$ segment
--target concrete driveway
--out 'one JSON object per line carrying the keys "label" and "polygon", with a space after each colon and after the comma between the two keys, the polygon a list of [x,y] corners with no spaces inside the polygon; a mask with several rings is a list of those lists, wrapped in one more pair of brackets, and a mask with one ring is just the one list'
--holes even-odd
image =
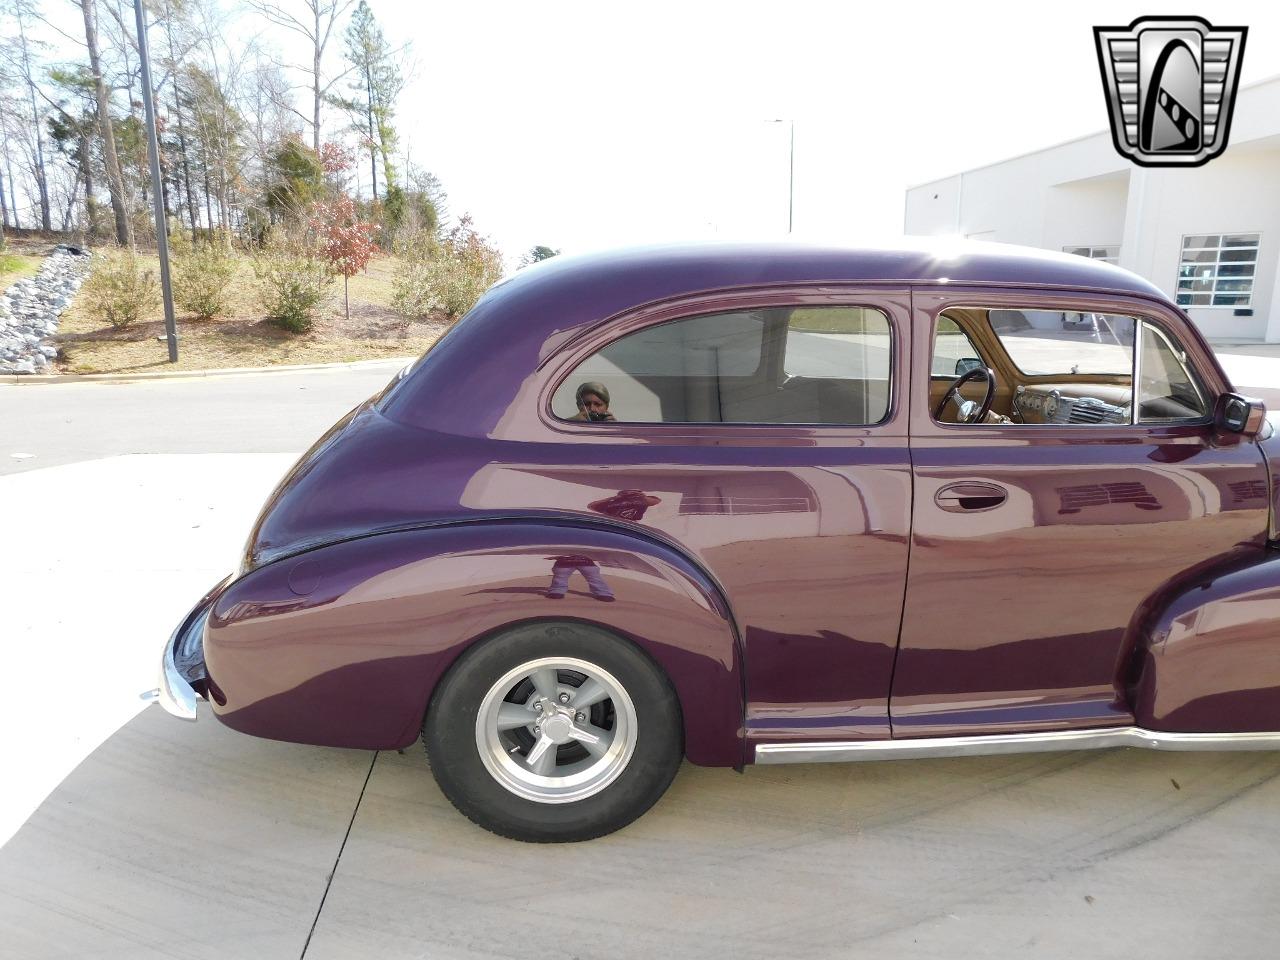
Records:
{"label": "concrete driveway", "polygon": [[[389,376],[277,375],[242,381],[171,381],[164,385],[0,387],[0,409],[23,403],[23,441],[46,467],[15,460],[0,485],[8,550],[1,552],[0,729],[8,773],[0,803],[0,958],[130,958],[569,957],[1007,957],[1273,957],[1280,930],[1280,754],[1163,754],[1128,751],[723,771],[686,766],[657,808],[618,835],[574,846],[529,846],[493,838],[459,816],[440,795],[418,747],[403,754],[334,750],[254,740],[223,728],[209,715],[187,724],[135,699],[152,685],[159,645],[188,605],[232,566],[253,514],[280,473],[320,430]],[[63,404],[85,419],[82,438],[46,437]],[[133,425],[103,439],[115,403],[135,411]],[[258,452],[172,452],[234,446],[238,423]],[[6,416],[0,442],[13,447]],[[283,427],[270,411],[292,412]]]}
{"label": "concrete driveway", "polygon": [[1162,755],[1132,751],[751,770],[745,775],[686,766],[660,804],[631,828],[600,841],[570,846],[530,846],[499,840],[464,821],[437,792],[419,750],[374,754],[256,741],[222,728],[208,716],[188,725],[150,707],[125,725],[65,780],[0,853],[0,954],[7,957],[238,958],[465,957],[690,958],[985,957],[1274,957],[1280,879],[1280,757],[1269,754]]}

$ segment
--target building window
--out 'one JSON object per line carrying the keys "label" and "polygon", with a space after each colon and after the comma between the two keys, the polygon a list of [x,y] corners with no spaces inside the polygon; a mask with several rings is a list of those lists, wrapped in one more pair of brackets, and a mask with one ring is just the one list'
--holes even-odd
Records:
{"label": "building window", "polygon": [[1250,307],[1259,248],[1260,234],[1191,235],[1183,237],[1176,302],[1182,306]]}
{"label": "building window", "polygon": [[1092,259],[1096,259],[1113,264],[1118,264],[1120,245],[1107,245],[1105,246],[1066,246],[1062,248],[1064,252]]}

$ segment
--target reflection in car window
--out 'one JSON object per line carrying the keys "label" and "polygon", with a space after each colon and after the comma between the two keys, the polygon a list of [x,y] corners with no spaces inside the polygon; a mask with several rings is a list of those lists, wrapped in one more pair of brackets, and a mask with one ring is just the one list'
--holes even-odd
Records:
{"label": "reflection in car window", "polygon": [[874,424],[884,419],[888,409],[891,345],[889,318],[877,309],[843,306],[785,307],[699,316],[653,326],[615,341],[579,365],[558,388],[551,403],[554,414],[562,419],[586,419],[576,400],[581,384],[593,382],[608,392],[608,411],[617,422],[672,423]]}
{"label": "reflection in car window", "polygon": [[1138,418],[1142,422],[1164,422],[1202,418],[1208,414],[1208,408],[1202,394],[1189,371],[1181,351],[1177,350],[1162,332],[1148,324],[1143,324],[1142,338]]}

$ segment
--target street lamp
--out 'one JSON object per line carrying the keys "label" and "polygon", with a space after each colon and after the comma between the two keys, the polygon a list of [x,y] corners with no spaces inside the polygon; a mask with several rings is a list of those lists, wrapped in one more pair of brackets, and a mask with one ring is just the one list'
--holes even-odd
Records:
{"label": "street lamp", "polygon": [[774,123],[787,123],[789,127],[789,173],[788,196],[788,234],[792,234],[794,209],[794,142],[795,124],[794,120],[786,120],[778,119],[770,122]]}

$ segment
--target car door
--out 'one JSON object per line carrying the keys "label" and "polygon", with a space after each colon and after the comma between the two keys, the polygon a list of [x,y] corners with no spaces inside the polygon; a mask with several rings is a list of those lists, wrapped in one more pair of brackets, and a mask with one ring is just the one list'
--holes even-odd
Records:
{"label": "car door", "polygon": [[[545,443],[530,463],[495,463],[472,481],[478,503],[520,502],[612,518],[679,545],[722,585],[743,649],[746,680],[745,734],[749,743],[889,738],[888,698],[906,575],[911,484],[906,403],[909,290],[896,287],[797,286],[721,294],[645,308],[595,331],[567,352],[548,376],[549,401],[544,411]],[[574,406],[580,389],[606,396],[612,421],[593,421]],[[586,589],[576,577],[567,580],[569,591]]]}
{"label": "car door", "polygon": [[[971,734],[1124,724],[1133,719],[1125,687],[1136,614],[1155,592],[1191,569],[1263,539],[1267,522],[1266,471],[1256,443],[1218,435],[1207,412],[1227,384],[1202,343],[1172,310],[1141,299],[972,289],[918,290],[913,295],[913,401],[911,435],[914,485],[910,564],[890,710],[894,737]],[[1055,360],[1012,363],[1013,341],[1001,357],[990,356],[991,317],[1021,317],[1017,352],[1071,350],[1063,384],[1081,421],[1116,406],[1082,399],[1092,392],[1115,401],[1124,379],[1108,360],[1091,381],[1085,373],[1097,348],[1097,333],[1042,320],[1074,313],[1134,318],[1140,401],[1120,422],[960,424],[935,420],[929,393],[939,324],[952,317],[969,322],[968,338],[987,352],[988,367],[1014,371],[1013,397],[1050,399]],[[1186,406],[1151,393],[1158,363],[1185,370],[1203,399]],[[1059,397],[1050,416],[1028,413],[1027,418],[1061,419]],[[1151,369],[1142,377],[1144,355]]]}

